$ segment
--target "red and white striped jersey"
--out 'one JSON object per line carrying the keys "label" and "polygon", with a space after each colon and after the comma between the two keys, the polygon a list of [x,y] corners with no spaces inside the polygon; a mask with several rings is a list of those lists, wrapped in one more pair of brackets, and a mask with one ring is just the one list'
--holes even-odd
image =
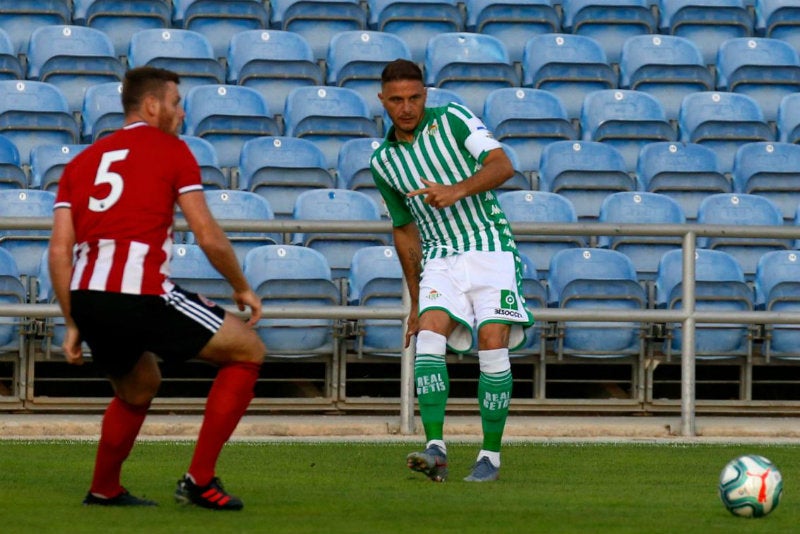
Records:
{"label": "red and white striped jersey", "polygon": [[76,235],[77,251],[70,288],[133,294],[159,295],[168,292],[173,284],[168,280],[175,206],[178,196],[189,191],[202,190],[199,168],[190,150],[182,140],[143,123],[135,123],[97,141],[74,158],[65,168],[59,183],[55,208],[70,208]]}

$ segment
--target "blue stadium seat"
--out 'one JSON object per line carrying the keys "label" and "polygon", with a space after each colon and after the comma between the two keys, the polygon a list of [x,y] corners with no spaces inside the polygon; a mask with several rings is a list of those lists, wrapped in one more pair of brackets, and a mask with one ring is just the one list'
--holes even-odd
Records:
{"label": "blue stadium seat", "polygon": [[221,305],[235,305],[232,298],[233,290],[227,281],[213,266],[198,244],[173,244],[170,265],[170,280],[183,289],[201,294],[206,297]]}
{"label": "blue stadium seat", "polygon": [[482,114],[487,94],[496,89],[519,86],[520,81],[502,42],[492,36],[462,32],[452,32],[435,35],[429,40],[425,55],[424,69],[426,85],[448,89],[457,93],[464,99],[466,106],[476,114]]}
{"label": "blue stadium seat", "polygon": [[289,31],[269,30],[250,30],[238,33],[232,37],[228,55],[227,83],[242,85],[256,89],[266,98],[270,109],[277,115],[282,115],[287,95],[295,88],[314,85],[322,85],[324,81],[322,71],[315,59],[310,44],[303,36]]}
{"label": "blue stadium seat", "polygon": [[745,94],[751,97],[759,104],[767,121],[776,122],[780,102],[784,96],[797,92],[800,88],[800,57],[795,49],[788,43],[777,39],[751,37],[726,40],[720,46],[716,63],[717,71],[717,86],[719,90]]}
{"label": "blue stadium seat", "polygon": [[800,145],[776,142],[776,143],[761,142],[742,145],[736,153],[732,175],[735,193],[752,194],[771,199],[782,211],[784,222],[788,223],[794,219],[800,199]]}
{"label": "blue stadium seat", "polygon": [[705,146],[692,143],[657,142],[644,146],[640,152],[637,165],[637,175],[640,181],[642,190],[663,194],[677,201],[688,220],[696,220],[699,205],[709,194],[733,192],[733,185],[723,172],[715,152]]}
{"label": "blue stadium seat", "polygon": [[[369,196],[361,192],[344,189],[313,189],[299,194],[296,200],[293,215],[293,220],[371,221],[380,221],[380,209]],[[293,244],[306,246],[322,253],[330,266],[333,278],[342,278],[347,277],[355,251],[365,246],[386,245],[389,240],[387,236],[367,233],[297,232],[290,238]]]}
{"label": "blue stadium seat", "polygon": [[648,0],[562,0],[564,32],[591,37],[601,44],[610,63],[619,63],[623,45],[626,39],[633,36],[658,32],[658,23]]}
{"label": "blue stadium seat", "polygon": [[340,32],[347,31],[364,30],[367,26],[366,12],[357,0],[271,0],[271,28],[297,33],[303,36],[309,43],[317,60],[326,60],[329,43],[334,35]]}
{"label": "blue stadium seat", "polygon": [[[497,194],[497,199],[506,217],[513,227],[515,223],[577,223],[577,217],[573,204],[565,197],[554,193],[536,191],[509,191]],[[586,247],[585,237],[579,236],[553,235],[527,235],[515,234],[515,239],[519,253],[534,262],[539,269],[539,275],[544,276],[549,268],[551,258],[561,250],[571,248]]]}
{"label": "blue stadium seat", "polygon": [[[0,301],[3,305],[12,304],[25,304],[28,299],[28,293],[22,281],[14,259],[7,251],[0,249]],[[20,337],[20,317],[9,316],[0,318],[0,351],[5,352],[12,348],[21,349],[22,345]]]}
{"label": "blue stadium seat", "polygon": [[30,187],[37,189],[48,190],[55,193],[64,168],[75,156],[89,145],[80,144],[78,145],[40,145],[35,147],[31,153],[31,172]]}
{"label": "blue stadium seat", "polygon": [[[42,255],[49,245],[50,230],[7,229],[0,231],[0,248],[4,249],[10,253],[14,258],[21,275],[28,276],[36,276],[39,271],[39,267]],[[22,218],[39,217],[52,218],[55,196],[54,192],[32,189],[7,189],[0,191],[0,217],[9,217]]]}
{"label": "blue stadium seat", "polygon": [[[522,265],[522,294],[525,299],[527,308],[531,310],[535,317],[536,310],[546,308],[548,304],[548,297],[545,279],[539,279],[539,270],[533,260],[524,254],[519,253],[519,259]],[[535,324],[525,330],[525,341],[523,345],[513,352],[512,356],[516,354],[534,354],[542,356],[546,347],[545,336],[548,326],[537,320]]]}
{"label": "blue stadium seat", "polygon": [[800,50],[800,6],[794,0],[754,0],[756,17],[755,28],[757,35],[784,40],[793,46],[796,50]]}
{"label": "blue stadium seat", "polygon": [[501,147],[511,163],[514,170],[513,175],[500,185],[495,188],[496,194],[503,191],[524,190],[530,190],[532,187],[532,182],[528,175],[532,174],[523,170],[518,153],[512,146],[501,142]]}
{"label": "blue stadium seat", "polygon": [[619,84],[620,88],[642,91],[655,96],[662,105],[668,119],[675,122],[678,118],[680,107],[683,97],[693,92],[714,90],[714,74],[707,67],[697,46],[691,41],[682,37],[667,35],[642,35],[633,36],[626,40],[623,47],[619,65],[620,75]]}
{"label": "blue stadium seat", "polygon": [[[633,310],[647,308],[647,296],[642,286],[638,283],[635,269],[629,258],[618,251],[593,248],[576,248],[559,251],[551,260],[548,276],[549,305],[556,308]],[[557,354],[582,357],[605,358],[641,356],[643,349],[642,326],[635,322],[608,323],[567,321],[558,323],[558,343]]]}
{"label": "blue stadium seat", "polygon": [[372,116],[380,116],[383,112],[383,107],[377,96],[381,91],[381,74],[386,64],[398,58],[411,59],[409,48],[401,38],[391,33],[372,31],[346,31],[335,34],[331,39],[327,59],[327,85],[345,87],[359,92],[368,104]]}
{"label": "blue stadium seat", "polygon": [[[279,306],[324,306],[339,305],[341,301],[340,290],[332,280],[330,268],[322,254],[310,248],[290,245],[264,245],[250,251],[244,259],[244,273],[254,291],[261,297],[264,308]],[[333,319],[314,319],[270,318],[259,320],[256,328],[259,335],[269,349],[270,357],[310,357],[333,354]]]}
{"label": "blue stadium seat", "polygon": [[[733,256],[718,250],[697,249],[695,256],[695,309],[702,311],[748,311],[754,308],[753,290],[746,283],[741,267]],[[695,354],[698,359],[725,359],[746,357],[751,351],[747,324],[719,324],[697,323],[695,333]],[[660,309],[680,309],[683,305],[682,267],[683,255],[681,249],[665,253],[661,260],[656,283],[656,306]],[[675,353],[680,354],[683,338],[681,323],[667,323],[667,336],[662,350],[668,357]]]}
{"label": "blue stadium seat", "polygon": [[230,168],[238,166],[242,146],[247,141],[258,137],[279,135],[279,126],[261,93],[252,88],[234,85],[210,85],[194,86],[185,97],[186,118],[184,123],[186,134],[204,138],[214,145],[221,167]]}
{"label": "blue stadium seat", "polygon": [[368,104],[358,92],[342,87],[320,86],[295,88],[287,97],[284,115],[285,135],[309,139],[319,146],[325,155],[327,168],[335,169],[337,163],[339,150],[342,144],[349,139],[365,137],[380,137],[380,132],[377,124],[370,113]]}
{"label": "blue stadium seat", "polygon": [[122,84],[118,82],[109,82],[93,85],[87,88],[84,97],[81,115],[82,121],[81,139],[83,143],[91,143],[121,128],[124,123],[124,114],[121,99],[121,92]]}
{"label": "blue stadium seat", "polygon": [[8,33],[4,29],[0,28],[0,79],[20,79],[24,78],[24,70],[20,59]]}
{"label": "blue stadium seat", "polygon": [[73,23],[90,27],[102,31],[108,35],[113,44],[116,56],[121,57],[127,55],[130,41],[133,34],[141,30],[167,28],[171,26],[171,13],[169,0],[73,0]]}
{"label": "blue stadium seat", "polygon": [[[348,274],[348,304],[354,306],[385,307],[401,307],[404,284],[402,268],[394,247],[377,245],[360,248],[354,253]],[[359,328],[356,338],[356,352],[359,357],[365,355],[400,356],[404,345],[403,321],[399,319],[361,319],[359,323]]]}
{"label": "blue stadium seat", "polygon": [[721,43],[728,39],[752,36],[754,31],[754,21],[743,0],[659,0],[658,5],[660,16],[659,33],[681,36],[693,41],[700,50],[706,65],[715,65],[717,52]]}
{"label": "blue stadium seat", "polygon": [[578,135],[568,116],[565,108],[557,96],[548,91],[529,88],[502,88],[493,91],[487,95],[483,113],[484,121],[496,139],[513,148],[519,156],[521,170],[535,174],[538,170],[542,148],[553,141],[577,139]]}
{"label": "blue stadium seat", "polygon": [[[236,190],[205,190],[204,195],[211,214],[218,220],[239,220],[266,221],[274,219],[274,214],[268,200],[252,192]],[[283,239],[281,233],[232,231],[225,231],[241,264],[247,253],[252,249],[262,245],[283,243]],[[186,232],[186,242],[191,244],[195,243],[193,232]]]}
{"label": "blue stadium seat", "polygon": [[800,94],[795,93],[784,97],[779,105],[777,119],[778,140],[782,142],[793,143],[800,143]]}
{"label": "blue stadium seat", "polygon": [[124,74],[124,67],[115,54],[113,45],[109,37],[100,30],[81,26],[45,26],[36,29],[30,36],[27,58],[27,78],[50,83],[57,86],[66,96],[69,107],[72,112],[81,111],[87,87],[101,83],[121,81]]}
{"label": "blue stadium seat", "polygon": [[[773,312],[796,313],[800,310],[800,251],[794,250],[766,252],[759,261],[756,272],[754,284],[756,308]],[[771,357],[791,359],[795,360],[800,358],[800,330],[794,324],[766,324],[762,351],[768,362]]]}
{"label": "blue stadium seat", "polygon": [[[677,225],[684,224],[686,219],[680,205],[668,196],[650,192],[619,192],[607,196],[601,206],[598,221],[602,223],[662,225]],[[654,280],[658,270],[658,262],[665,252],[681,247],[682,236],[647,236],[605,235],[597,237],[597,247],[620,251],[631,259],[640,280]]]}
{"label": "blue stadium seat", "polygon": [[65,96],[57,87],[46,82],[19,80],[1,80],[0,85],[0,133],[16,144],[19,153],[21,165],[29,165],[31,149],[40,144],[76,144],[80,137],[79,126],[70,110]]}
{"label": "blue stadium seat", "polygon": [[239,188],[248,191],[252,191],[268,199],[276,217],[280,219],[292,218],[296,197],[303,191],[316,188],[334,188],[336,184],[335,179],[328,169],[325,157],[320,148],[307,139],[288,137],[259,137],[245,143],[242,148],[239,169]]}
{"label": "blue stadium seat", "polygon": [[28,180],[24,170],[21,166],[19,152],[15,144],[10,140],[0,134],[0,188],[21,189],[28,187]]}
{"label": "blue stadium seat", "polygon": [[370,196],[381,209],[382,218],[388,218],[388,212],[384,202],[374,182],[370,167],[370,157],[382,142],[382,138],[361,138],[348,140],[342,146],[339,153],[337,168],[337,187],[347,189],[359,191]]}
{"label": "blue stadium seat", "polygon": [[441,33],[462,31],[466,28],[464,18],[456,0],[367,0],[369,15],[368,23],[370,29],[395,34],[402,38],[409,47],[413,61],[421,64],[425,61],[426,47],[429,39]]}
{"label": "blue stadium seat", "polygon": [[[703,224],[712,224],[728,226],[758,225],[769,226],[783,226],[783,216],[779,207],[767,198],[750,194],[720,193],[708,197],[699,205],[697,222]],[[767,251],[791,249],[793,245],[790,240],[720,236],[722,237],[701,237],[697,239],[698,247],[724,251],[735,257],[742,268],[748,280],[752,280],[755,273],[758,260]]]}
{"label": "blue stadium seat", "polygon": [[628,173],[624,158],[620,152],[611,145],[595,141],[556,141],[546,146],[543,151],[539,171],[539,190],[561,194],[570,199],[574,206],[579,220],[593,220],[597,218],[602,201],[608,194],[620,191],[635,191],[639,189],[637,180]]}
{"label": "blue stadium seat", "polygon": [[515,63],[521,62],[525,43],[531,36],[536,34],[557,33],[561,31],[561,19],[555,4],[552,0],[516,0],[512,2],[505,0],[466,0],[465,4],[467,17],[465,31],[489,35],[497,38],[505,45],[509,53],[510,60]]}
{"label": "blue stadium seat", "polygon": [[587,141],[599,141],[617,148],[623,156],[627,170],[631,173],[635,171],[640,150],[646,144],[663,141],[675,141],[676,133],[667,119],[664,111],[658,100],[647,93],[633,90],[614,89],[596,91],[587,95],[582,108],[581,117],[582,138]]}
{"label": "blue stadium seat", "polygon": [[173,0],[172,27],[195,31],[206,36],[211,44],[216,58],[227,58],[229,46],[232,37],[239,32],[269,28],[269,4],[258,0]]}
{"label": "blue stadium seat", "polygon": [[14,0],[12,8],[9,4],[0,9],[0,27],[7,32],[17,54],[26,54],[30,35],[37,27],[49,25],[70,24],[72,16],[69,0]]}
{"label": "blue stadium seat", "polygon": [[551,92],[558,96],[564,105],[570,119],[579,119],[582,105],[586,95],[593,91],[617,87],[618,75],[608,61],[605,53],[599,43],[590,37],[568,34],[534,35],[526,42],[522,65],[523,77],[521,85]]}
{"label": "blue stadium seat", "polygon": [[128,67],[133,68],[147,65],[171,70],[179,74],[181,81],[179,88],[182,96],[187,95],[190,89],[196,86],[206,84],[220,84],[225,82],[225,67],[217,60],[210,42],[204,35],[191,30],[175,29],[149,29],[138,31],[132,35],[128,55]]}
{"label": "blue stadium seat", "polygon": [[216,150],[212,144],[205,139],[199,137],[188,135],[182,135],[181,137],[190,149],[200,167],[202,184],[205,190],[214,189],[231,189],[231,179],[225,172],[220,165]]}
{"label": "blue stadium seat", "polygon": [[774,140],[774,134],[757,102],[747,95],[728,92],[698,92],[686,96],[682,103],[679,118],[679,133],[682,141],[706,145],[716,152],[723,172],[728,173],[732,171],[734,155],[739,146],[749,142]]}

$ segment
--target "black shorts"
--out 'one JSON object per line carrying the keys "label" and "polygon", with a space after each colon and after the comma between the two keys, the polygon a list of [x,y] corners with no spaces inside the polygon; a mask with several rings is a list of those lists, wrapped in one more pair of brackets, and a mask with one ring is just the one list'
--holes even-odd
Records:
{"label": "black shorts", "polygon": [[197,355],[221,326],[225,315],[224,309],[198,294],[182,290],[176,286],[170,293],[161,296],[151,295],[135,295],[83,290],[71,292],[71,312],[83,339],[91,349],[92,360],[103,373],[114,377],[121,377],[130,372],[144,352],[151,351],[167,362],[183,362]]}

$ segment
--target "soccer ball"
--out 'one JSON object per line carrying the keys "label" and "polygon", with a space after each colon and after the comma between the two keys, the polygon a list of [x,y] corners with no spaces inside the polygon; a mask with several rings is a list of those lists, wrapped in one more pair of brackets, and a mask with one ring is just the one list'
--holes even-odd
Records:
{"label": "soccer ball", "polygon": [[757,455],[744,455],[730,461],[721,472],[719,483],[719,495],[724,505],[732,514],[743,517],[764,517],[777,507],[780,501],[783,487],[783,483],[781,474],[777,467],[767,458]]}

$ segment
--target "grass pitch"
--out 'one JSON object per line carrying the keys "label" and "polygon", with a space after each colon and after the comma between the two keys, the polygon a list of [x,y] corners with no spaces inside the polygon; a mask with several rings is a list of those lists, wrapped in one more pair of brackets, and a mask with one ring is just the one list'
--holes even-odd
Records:
{"label": "grass pitch", "polygon": [[[420,444],[320,443],[228,443],[217,469],[228,490],[244,499],[245,507],[242,512],[219,512],[177,505],[172,498],[175,483],[190,461],[193,444],[188,442],[141,442],[136,445],[123,471],[123,482],[132,493],[159,501],[159,508],[110,509],[80,505],[89,484],[96,444],[89,442],[0,441],[0,530],[4,533],[161,533],[198,532],[327,533],[570,533],[703,534],[740,532],[797,533],[800,517],[795,481],[800,480],[800,447],[779,445],[577,444],[509,444],[504,447],[500,481],[482,484],[462,482],[475,458],[477,446],[449,443],[450,480],[438,485],[405,468],[405,455]],[[728,460],[743,453],[763,454],[777,464],[784,477],[784,497],[779,507],[765,519],[743,519],[732,516],[723,507],[716,493],[719,473]]]}

